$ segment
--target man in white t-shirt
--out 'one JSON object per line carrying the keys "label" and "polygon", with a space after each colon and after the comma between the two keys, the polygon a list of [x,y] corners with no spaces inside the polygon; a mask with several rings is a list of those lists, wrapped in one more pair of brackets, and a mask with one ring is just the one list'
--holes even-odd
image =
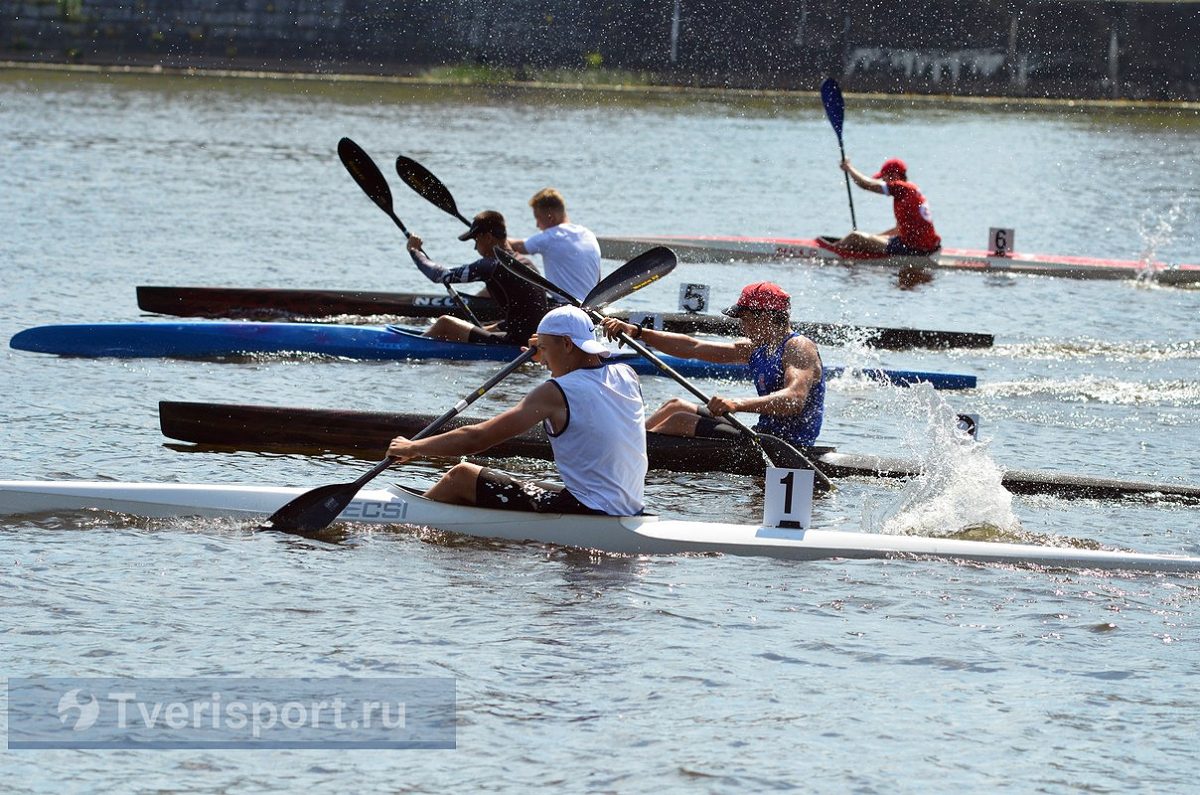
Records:
{"label": "man in white t-shirt", "polygon": [[627,363],[602,364],[609,352],[595,340],[592,322],[580,308],[563,305],[544,315],[530,344],[538,346],[538,357],[550,370],[552,378],[531,390],[518,404],[487,420],[414,441],[400,435],[393,439],[386,454],[398,461],[432,457],[458,457],[482,452],[541,423],[549,439],[555,461],[564,486],[519,480],[506,473],[463,461],[454,466],[424,494],[430,500],[491,508],[553,513],[633,515],[643,511],[646,467],[645,411],[638,377]]}
{"label": "man in white t-shirt", "polygon": [[519,254],[541,254],[545,277],[581,301],[600,280],[600,249],[596,237],[588,228],[570,222],[562,195],[555,188],[544,188],[534,195],[529,201],[539,233],[524,240],[509,240],[510,247]]}

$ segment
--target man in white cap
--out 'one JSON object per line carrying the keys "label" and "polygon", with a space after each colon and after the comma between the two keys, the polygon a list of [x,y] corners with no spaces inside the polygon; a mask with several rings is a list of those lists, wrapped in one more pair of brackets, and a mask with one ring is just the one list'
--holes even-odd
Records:
{"label": "man in white cap", "polygon": [[601,363],[610,353],[594,338],[593,325],[584,311],[570,305],[553,309],[544,316],[529,344],[538,346],[538,359],[550,369],[551,379],[533,389],[518,404],[488,420],[415,441],[402,436],[394,438],[386,454],[400,462],[420,457],[447,457],[476,454],[520,434],[541,421],[548,437],[565,489],[548,484],[519,481],[506,473],[466,462],[457,463],[424,496],[447,503],[539,512],[632,515],[642,512],[646,469],[645,412],[638,377],[628,365]]}

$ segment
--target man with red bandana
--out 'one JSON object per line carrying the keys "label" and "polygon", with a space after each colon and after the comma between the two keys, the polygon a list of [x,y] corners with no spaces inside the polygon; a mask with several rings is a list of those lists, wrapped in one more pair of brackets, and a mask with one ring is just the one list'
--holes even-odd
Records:
{"label": "man with red bandana", "polygon": [[935,231],[928,203],[916,185],[907,181],[907,167],[903,160],[890,157],[872,179],[856,169],[844,158],[840,167],[863,189],[892,197],[896,226],[880,234],[875,234],[853,231],[830,247],[847,251],[875,255],[908,256],[929,256],[941,248],[941,240]]}

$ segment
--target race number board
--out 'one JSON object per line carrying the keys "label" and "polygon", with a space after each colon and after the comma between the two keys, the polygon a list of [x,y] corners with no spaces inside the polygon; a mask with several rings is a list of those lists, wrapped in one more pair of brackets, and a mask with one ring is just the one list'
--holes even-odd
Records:
{"label": "race number board", "polygon": [[808,529],[811,522],[814,476],[814,472],[809,469],[793,469],[768,467],[766,471],[763,524],[764,527],[781,527],[797,529]]}

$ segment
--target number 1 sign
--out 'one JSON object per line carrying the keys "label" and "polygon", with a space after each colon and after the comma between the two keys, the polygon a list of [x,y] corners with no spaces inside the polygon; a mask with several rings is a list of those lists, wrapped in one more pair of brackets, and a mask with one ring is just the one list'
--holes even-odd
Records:
{"label": "number 1 sign", "polygon": [[768,467],[766,473],[763,526],[807,529],[811,522],[814,471],[807,469],[791,469]]}

